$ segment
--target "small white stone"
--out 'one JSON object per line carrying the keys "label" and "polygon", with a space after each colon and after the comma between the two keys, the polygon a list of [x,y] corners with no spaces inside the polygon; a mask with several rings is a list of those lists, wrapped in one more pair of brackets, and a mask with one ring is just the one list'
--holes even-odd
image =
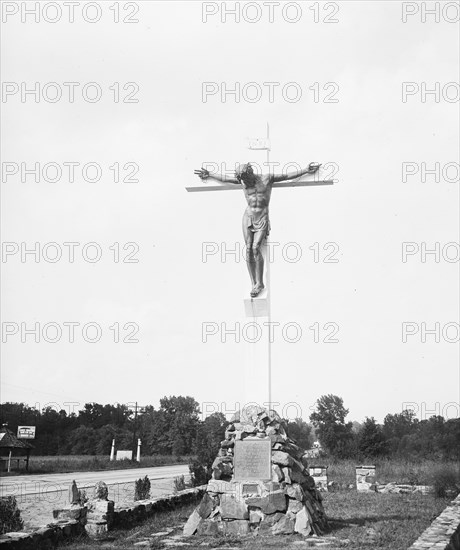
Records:
{"label": "small white stone", "polygon": [[152,537],[165,536],[169,535],[174,529],[170,529],[166,531],[156,532],[158,533],[152,533],[151,535]]}

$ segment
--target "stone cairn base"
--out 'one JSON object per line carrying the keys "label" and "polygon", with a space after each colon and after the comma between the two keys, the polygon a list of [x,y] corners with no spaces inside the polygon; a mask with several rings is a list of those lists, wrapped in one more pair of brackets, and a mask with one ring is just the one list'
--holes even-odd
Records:
{"label": "stone cairn base", "polygon": [[[241,412],[235,414],[228,426],[217,457],[212,466],[213,474],[201,503],[193,512],[184,528],[184,535],[249,534],[286,534],[299,533],[305,536],[312,535],[321,535],[329,529],[322,502],[321,493],[316,489],[314,479],[309,473],[305,454],[287,434],[285,424],[275,411],[255,406],[248,406]],[[271,480],[234,480],[234,442],[245,438],[269,440],[271,444]]]}
{"label": "stone cairn base", "polygon": [[103,538],[112,525],[114,516],[114,502],[108,499],[108,489],[106,484],[101,481],[96,483],[92,498],[83,502],[74,480],[70,489],[70,506],[60,509],[53,510],[53,518],[59,522],[72,520],[76,520],[85,527],[86,532],[90,538]]}

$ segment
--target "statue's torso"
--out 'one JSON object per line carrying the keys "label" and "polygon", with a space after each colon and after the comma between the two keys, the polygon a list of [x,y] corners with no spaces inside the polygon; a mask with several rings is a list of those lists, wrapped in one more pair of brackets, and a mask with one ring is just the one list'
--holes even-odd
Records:
{"label": "statue's torso", "polygon": [[259,216],[264,213],[268,213],[268,208],[271,196],[272,187],[269,175],[257,175],[255,185],[252,187],[247,187],[243,184],[244,191],[248,206],[247,212]]}

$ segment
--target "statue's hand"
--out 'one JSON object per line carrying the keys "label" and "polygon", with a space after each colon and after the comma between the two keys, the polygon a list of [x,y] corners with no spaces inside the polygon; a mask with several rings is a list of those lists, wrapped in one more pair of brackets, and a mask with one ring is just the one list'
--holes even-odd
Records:
{"label": "statue's hand", "polygon": [[209,176],[209,171],[205,169],[201,168],[202,169],[196,170],[195,169],[194,173],[199,176],[202,180],[205,179],[207,179]]}
{"label": "statue's hand", "polygon": [[308,167],[308,173],[316,173],[319,169],[321,165],[321,164],[315,162],[311,162]]}

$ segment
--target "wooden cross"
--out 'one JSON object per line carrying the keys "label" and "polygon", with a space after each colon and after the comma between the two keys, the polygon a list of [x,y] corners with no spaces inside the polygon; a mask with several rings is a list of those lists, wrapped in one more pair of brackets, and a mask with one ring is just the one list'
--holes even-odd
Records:
{"label": "wooden cross", "polygon": [[[266,292],[255,298],[251,298],[250,304],[246,304],[250,300],[245,300],[246,311],[253,311],[251,316],[255,318],[261,316],[268,317],[268,322],[271,323],[270,292],[270,263],[267,257],[266,266]],[[334,180],[315,180],[319,173],[319,171],[314,174],[307,174],[291,180],[276,182],[272,184],[273,189],[279,188],[312,186],[333,185]],[[242,186],[220,182],[216,185],[210,184],[186,187],[187,192],[223,191],[226,190],[238,190],[242,191]],[[271,382],[272,378],[271,355],[271,343],[269,331],[268,332],[268,408],[271,408],[272,398]],[[267,150],[267,165],[270,166],[269,162],[269,153],[270,149],[268,145],[267,147],[258,148]],[[258,302],[257,306],[264,301],[261,308],[257,307],[254,302]],[[267,124],[267,141],[268,143],[269,131]],[[207,179],[212,179],[211,173]],[[262,311],[262,313],[257,313],[257,311]]]}
{"label": "wooden cross", "polygon": [[[331,185],[335,182],[332,180],[314,180],[317,173],[313,175],[313,178],[309,175],[285,181],[273,183],[272,187],[275,188],[310,186]],[[187,192],[215,191],[242,189],[240,185],[220,183],[217,185],[206,185],[186,187]],[[270,150],[270,134],[269,125],[267,122],[267,135],[265,139],[265,143],[261,146],[249,146],[249,149],[258,150],[266,150],[267,154],[267,160],[266,165],[270,168],[269,156]],[[208,179],[212,179],[212,175],[210,174]],[[307,178],[306,180],[302,178]]]}
{"label": "wooden cross", "polygon": [[[311,180],[304,181],[301,179],[307,176],[302,176],[301,178],[273,183],[272,187],[275,189],[277,188],[296,187],[310,186],[333,185],[334,180],[317,180],[319,181]],[[188,192],[216,191],[227,190],[240,190],[241,192],[242,187],[238,185],[222,183],[218,185],[206,185],[185,187]],[[212,175],[210,175],[208,179],[212,179]]]}

